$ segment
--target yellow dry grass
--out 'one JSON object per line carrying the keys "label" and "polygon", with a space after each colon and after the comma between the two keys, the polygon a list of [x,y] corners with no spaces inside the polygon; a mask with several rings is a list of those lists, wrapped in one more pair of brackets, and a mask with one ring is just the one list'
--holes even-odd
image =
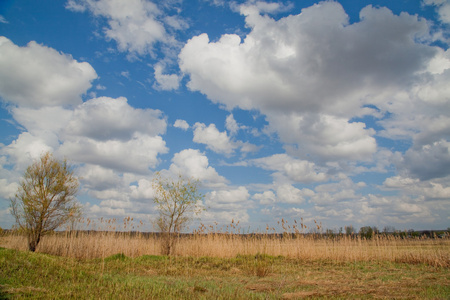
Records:
{"label": "yellow dry grass", "polygon": [[[435,266],[450,267],[450,239],[407,239],[399,237],[379,235],[368,241],[357,236],[340,235],[325,238],[321,235],[296,233],[272,234],[267,233],[247,235],[230,232],[220,232],[200,230],[193,233],[179,236],[173,255],[199,257],[205,256],[225,258],[234,257],[238,255],[250,255],[263,254],[273,256],[281,256],[303,260],[363,261],[385,261],[415,263],[423,263]],[[161,255],[161,238],[156,234],[146,234],[138,232],[129,232],[107,231],[95,231],[59,232],[44,237],[38,246],[37,252],[85,259],[106,257],[119,253],[132,257],[138,257],[144,255]],[[27,250],[26,238],[19,234],[7,234],[0,237],[0,247],[22,250]]]}

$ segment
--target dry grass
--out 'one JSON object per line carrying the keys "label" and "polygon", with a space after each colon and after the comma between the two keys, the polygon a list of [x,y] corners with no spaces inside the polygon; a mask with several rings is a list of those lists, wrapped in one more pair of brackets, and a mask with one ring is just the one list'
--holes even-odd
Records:
{"label": "dry grass", "polygon": [[[361,239],[360,237],[343,235],[324,238],[318,235],[308,235],[298,232],[289,232],[285,231],[283,235],[266,233],[247,235],[235,233],[240,231],[233,222],[230,228],[226,230],[214,230],[212,225],[208,231],[204,225],[192,234],[180,236],[173,254],[177,256],[230,258],[239,255],[251,255],[262,254],[304,260],[327,260],[347,262],[352,261],[383,261],[413,263],[422,263],[439,267],[450,267],[450,239],[405,239],[398,237],[379,235],[370,240]],[[119,232],[110,222],[105,222],[109,228],[98,228],[103,231],[60,232],[44,237],[38,246],[37,252],[84,259],[99,258],[104,258],[120,252],[129,257],[138,257],[144,255],[161,255],[161,238],[156,234],[145,234],[137,232]],[[20,250],[26,250],[26,238],[18,234],[8,234],[0,237],[0,246]],[[130,224],[125,222],[125,227],[136,229]],[[260,270],[262,275],[266,271],[263,265]]]}

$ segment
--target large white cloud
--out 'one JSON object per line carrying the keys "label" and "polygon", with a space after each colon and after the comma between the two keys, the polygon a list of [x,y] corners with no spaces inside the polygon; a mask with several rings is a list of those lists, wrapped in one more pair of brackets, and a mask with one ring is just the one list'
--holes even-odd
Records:
{"label": "large white cloud", "polygon": [[116,99],[107,97],[93,98],[77,107],[74,111],[73,116],[66,128],[66,134],[72,136],[79,136],[88,137],[99,141],[114,140],[126,141],[132,138],[134,134],[139,133],[153,136],[165,133],[167,123],[160,110],[134,108],[128,104],[126,98],[120,97]]}
{"label": "large white cloud", "polygon": [[215,152],[224,154],[229,155],[233,153],[236,147],[229,138],[227,132],[220,132],[213,123],[208,126],[202,123],[195,123],[193,127],[194,127],[194,133],[193,142],[199,143],[206,144],[208,148]]}
{"label": "large white cloud", "polygon": [[212,191],[206,195],[205,204],[208,208],[208,210],[205,215],[205,218],[211,221],[230,223],[234,220],[235,224],[237,221],[244,222],[249,222],[249,216],[247,211],[252,205],[249,192],[245,187],[242,186],[235,189],[230,188],[226,190],[222,190]]}
{"label": "large white cloud", "polygon": [[[251,31],[243,40],[236,34],[223,35],[218,41],[211,42],[205,33],[190,39],[179,54],[180,69],[190,76],[188,87],[204,94],[214,102],[224,105],[230,109],[237,107],[248,110],[257,109],[267,116],[269,128],[276,132],[291,154],[307,159],[318,159],[322,161],[336,161],[345,160],[370,161],[377,150],[373,129],[366,128],[364,122],[352,122],[352,118],[367,115],[382,117],[385,112],[394,110],[393,118],[402,113],[401,108],[407,108],[409,113],[414,107],[411,103],[411,94],[406,95],[406,101],[396,101],[402,92],[422,87],[432,60],[437,55],[443,56],[441,49],[421,42],[431,40],[426,20],[404,13],[397,16],[388,9],[368,6],[360,12],[360,21],[352,24],[340,4],[331,0],[303,9],[301,13],[276,20],[261,14],[261,8],[253,4],[241,6],[240,12],[246,17],[246,23]],[[427,85],[435,87],[439,82],[434,80]],[[394,124],[383,121],[389,127]]]}
{"label": "large white cloud", "polygon": [[62,135],[64,139],[59,151],[76,162],[98,165],[121,172],[127,172],[148,173],[150,168],[156,167],[159,162],[158,155],[168,151],[165,142],[160,135],[165,133],[167,122],[160,111],[149,109],[137,109],[130,106],[124,97],[116,98],[103,97],[92,99],[75,108],[72,116]]}
{"label": "large white cloud", "polygon": [[97,74],[90,64],[85,62],[78,62],[69,55],[60,53],[53,49],[36,43],[32,41],[26,47],[19,47],[5,37],[0,37],[0,98],[15,105],[37,108],[45,106],[56,106],[77,105],[82,102],[81,96],[91,87],[91,81],[97,78]]}
{"label": "large white cloud", "polygon": [[219,175],[215,169],[209,165],[209,161],[206,155],[195,149],[185,149],[180,152],[175,154],[172,160],[172,163],[169,169],[173,174],[180,174],[189,177],[193,177],[201,181],[207,186],[223,186],[227,181],[224,177]]}
{"label": "large white cloud", "polygon": [[275,171],[272,176],[277,183],[293,182],[302,183],[319,182],[327,180],[329,177],[321,168],[317,167],[314,163],[303,160],[294,159],[286,154],[275,154],[271,156],[252,160],[249,163],[267,170]]}
{"label": "large white cloud", "polygon": [[420,147],[414,147],[409,149],[398,164],[400,171],[406,170],[408,175],[425,180],[445,177],[450,175],[450,142],[445,140],[442,140],[429,144]]}
{"label": "large white cloud", "polygon": [[186,28],[187,24],[184,20],[175,15],[173,16],[164,16],[162,12],[154,2],[143,0],[129,0],[125,1],[119,0],[69,0],[65,7],[73,11],[81,12],[88,10],[95,15],[107,18],[108,26],[103,29],[107,39],[115,40],[119,50],[125,52],[141,55],[150,54],[154,55],[154,47],[156,43],[160,43],[176,45],[178,43],[166,28],[175,29],[181,29]]}
{"label": "large white cloud", "polygon": [[110,168],[122,172],[132,172],[144,174],[148,173],[150,168],[156,167],[159,162],[158,154],[167,152],[164,140],[159,136],[150,136],[142,134],[135,134],[133,137],[126,141],[113,140],[99,141],[86,137],[80,137],[71,139],[64,142],[58,151],[75,161],[82,163],[87,163],[99,165],[106,168]]}
{"label": "large white cloud", "polygon": [[282,141],[288,145],[287,149],[294,155],[301,157],[305,159],[309,158],[325,160],[370,160],[377,149],[376,141],[374,137],[375,131],[371,129],[366,129],[364,123],[360,122],[350,122],[344,118],[340,118],[329,115],[307,115],[292,113],[287,115],[281,114],[270,114],[267,119],[277,131]]}
{"label": "large white cloud", "polygon": [[52,106],[50,107],[35,108],[23,107],[13,107],[11,111],[13,118],[30,133],[38,135],[44,132],[52,132],[59,135],[67,125],[73,114],[73,109],[66,109],[60,106]]}
{"label": "large white cloud", "polygon": [[361,108],[361,99],[377,92],[381,87],[386,88],[400,84],[415,71],[423,67],[426,60],[432,57],[436,50],[414,42],[416,38],[425,35],[427,31],[426,22],[409,15],[394,16],[388,9],[367,7],[361,13],[361,22],[354,24],[348,24],[348,17],[338,2],[323,2],[303,10],[300,15],[292,15],[277,21],[265,16],[261,16],[257,10],[242,7],[241,13],[245,15],[247,24],[252,29],[243,42],[238,35],[224,35],[218,42],[210,42],[206,34],[194,37],[186,44],[180,54],[180,69],[190,75],[189,88],[203,92],[214,101],[222,103],[231,108],[236,106],[246,109],[256,108],[265,112],[269,110],[322,111],[351,116]]}
{"label": "large white cloud", "polygon": [[[250,152],[254,152],[258,151],[259,147],[255,145],[248,142],[238,141],[232,140],[226,131],[220,132],[214,124],[207,125],[198,122],[193,125],[194,130],[193,135],[194,133],[193,141],[197,143],[205,144],[207,148],[217,153],[223,154],[229,156],[233,154],[235,150],[240,149],[243,153]],[[230,118],[227,118],[226,122],[226,126],[230,127]],[[235,130],[235,127],[230,129]]]}

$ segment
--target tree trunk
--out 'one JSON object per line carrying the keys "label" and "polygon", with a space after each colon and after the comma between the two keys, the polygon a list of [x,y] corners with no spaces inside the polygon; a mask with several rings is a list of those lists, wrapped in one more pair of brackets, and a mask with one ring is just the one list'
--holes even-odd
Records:
{"label": "tree trunk", "polygon": [[36,249],[38,244],[39,244],[40,238],[40,233],[36,235],[32,234],[29,234],[28,239],[28,243],[29,251],[34,252],[35,252]]}

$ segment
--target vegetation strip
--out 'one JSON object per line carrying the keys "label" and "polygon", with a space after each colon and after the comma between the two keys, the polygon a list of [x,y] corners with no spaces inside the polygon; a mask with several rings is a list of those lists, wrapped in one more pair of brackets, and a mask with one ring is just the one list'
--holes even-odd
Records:
{"label": "vegetation strip", "polygon": [[48,299],[59,298],[82,299],[88,298],[103,299],[239,299],[296,299],[305,297],[324,298],[373,298],[448,299],[450,295],[450,272],[449,268],[418,264],[395,263],[383,261],[361,262],[339,262],[328,260],[302,260],[264,255],[241,255],[231,258],[197,257],[174,257],[149,255],[133,258],[118,254],[101,259],[78,259],[0,248],[0,298],[21,299],[25,298]]}

